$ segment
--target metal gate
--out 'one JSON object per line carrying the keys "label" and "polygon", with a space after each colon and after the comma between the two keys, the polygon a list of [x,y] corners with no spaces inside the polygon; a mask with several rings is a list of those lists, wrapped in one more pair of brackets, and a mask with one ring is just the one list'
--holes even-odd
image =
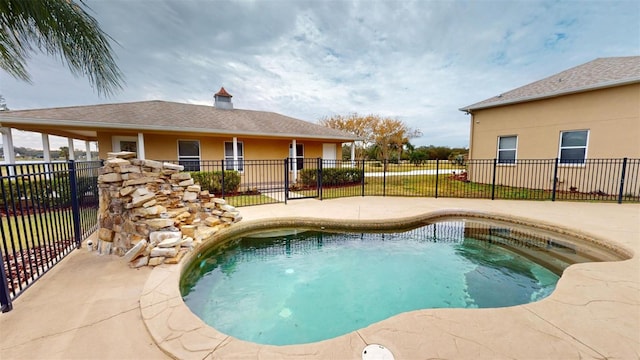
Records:
{"label": "metal gate", "polygon": [[322,160],[319,158],[287,158],[285,161],[284,172],[285,170],[285,201],[312,198],[321,198],[322,170]]}

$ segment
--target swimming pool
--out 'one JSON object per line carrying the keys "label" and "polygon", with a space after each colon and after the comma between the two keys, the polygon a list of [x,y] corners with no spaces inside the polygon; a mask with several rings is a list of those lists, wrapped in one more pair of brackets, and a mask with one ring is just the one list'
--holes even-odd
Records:
{"label": "swimming pool", "polygon": [[597,251],[582,248],[567,240],[486,221],[455,219],[392,233],[335,233],[322,229],[296,228],[265,232],[231,240],[210,248],[194,258],[184,271],[181,281],[181,292],[188,307],[212,327],[237,338],[263,344],[281,345],[314,342],[342,335],[403,312],[429,308],[466,308],[511,306],[539,300],[551,294],[564,268],[575,262],[602,260]]}

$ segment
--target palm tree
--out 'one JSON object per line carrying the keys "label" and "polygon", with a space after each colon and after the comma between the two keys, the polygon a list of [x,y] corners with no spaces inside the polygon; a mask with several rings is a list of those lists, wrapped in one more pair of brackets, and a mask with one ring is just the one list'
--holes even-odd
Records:
{"label": "palm tree", "polygon": [[97,21],[86,12],[88,8],[83,0],[78,3],[72,0],[0,0],[0,67],[16,78],[30,82],[30,77],[25,64],[29,57],[36,49],[49,55],[60,56],[66,63],[73,74],[87,76],[91,85],[96,88],[99,94],[111,95],[122,86],[123,76],[115,62],[109,42],[110,37],[100,29]]}

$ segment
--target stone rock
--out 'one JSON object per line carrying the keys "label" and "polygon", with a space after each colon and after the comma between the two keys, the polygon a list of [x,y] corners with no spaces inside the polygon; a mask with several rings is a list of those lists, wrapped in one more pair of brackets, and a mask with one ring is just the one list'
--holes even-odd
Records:
{"label": "stone rock", "polygon": [[214,197],[213,202],[217,204],[224,205],[226,204],[226,200],[225,200],[221,198],[215,198]]}
{"label": "stone rock", "polygon": [[193,192],[199,193],[197,194],[200,195],[201,190],[201,186],[197,184],[195,184],[187,187],[186,191]]}
{"label": "stone rock", "polygon": [[106,165],[113,167],[120,167],[124,165],[131,165],[129,161],[122,158],[108,158],[105,162]]}
{"label": "stone rock", "polygon": [[139,268],[145,266],[149,263],[149,257],[145,256],[138,258],[132,262],[130,262],[130,266],[133,268]]}
{"label": "stone rock", "polygon": [[177,173],[171,175],[171,180],[180,180],[180,181],[184,180],[191,179],[191,175],[188,173]]}
{"label": "stone rock", "polygon": [[111,229],[105,228],[100,228],[99,232],[98,233],[98,239],[107,242],[113,242],[114,234],[114,233]]}
{"label": "stone rock", "polygon": [[99,175],[98,177],[98,182],[109,183],[122,181],[122,179],[121,174],[117,173],[110,173],[109,174]]}
{"label": "stone rock", "polygon": [[175,220],[171,219],[149,219],[151,220],[146,220],[145,222],[150,228],[155,229],[159,229],[171,226],[173,226]]}
{"label": "stone rock", "polygon": [[144,166],[155,169],[161,169],[163,166],[161,162],[152,160],[145,160],[144,162]]}
{"label": "stone rock", "polygon": [[186,202],[192,202],[197,200],[198,198],[198,193],[188,191],[184,193],[182,200]]}
{"label": "stone rock", "polygon": [[194,185],[194,183],[195,183],[193,179],[189,179],[181,181],[178,184],[178,186],[182,186],[182,187]]}
{"label": "stone rock", "polygon": [[131,201],[131,203],[127,204],[125,208],[130,209],[142,206],[145,203],[155,198],[155,194],[151,193],[141,196],[134,196]]}
{"label": "stone rock", "polygon": [[134,197],[139,197],[144,196],[149,194],[150,192],[147,188],[143,187],[138,187],[140,188],[136,188],[132,195]]}
{"label": "stone rock", "polygon": [[107,158],[110,159],[114,158],[129,159],[135,158],[136,154],[135,152],[130,152],[122,151],[120,152],[108,152],[107,154]]}
{"label": "stone rock", "polygon": [[155,205],[157,206],[147,207],[148,208],[143,207],[137,208],[134,210],[134,214],[141,217],[148,217],[157,216],[166,212],[166,208],[160,205]]}
{"label": "stone rock", "polygon": [[191,237],[185,237],[181,240],[180,245],[181,247],[186,248],[191,248],[193,247],[194,239]]}
{"label": "stone rock", "polygon": [[160,265],[165,262],[165,257],[151,257],[148,262],[148,266],[156,266]]}
{"label": "stone rock", "polygon": [[193,225],[183,225],[181,228],[183,235],[193,238],[195,235],[195,226]]}
{"label": "stone rock", "polygon": [[147,241],[145,240],[141,240],[125,253],[124,257],[123,257],[126,262],[130,262],[135,259],[142,255],[147,245]]}
{"label": "stone rock", "polygon": [[151,250],[150,257],[174,257],[177,255],[178,251],[174,248],[163,248],[155,247]]}
{"label": "stone rock", "polygon": [[98,253],[101,255],[107,255],[111,254],[112,246],[112,242],[106,242],[102,240],[99,240],[98,243]]}
{"label": "stone rock", "polygon": [[212,227],[217,225],[221,223],[221,222],[220,218],[213,216],[211,216],[204,219],[204,224],[210,227]]}
{"label": "stone rock", "polygon": [[157,247],[162,248],[167,248],[174,247],[180,244],[182,240],[181,237],[177,237],[173,238],[167,238],[162,241],[158,244],[157,243]]}
{"label": "stone rock", "polygon": [[184,170],[184,166],[165,162],[164,164],[163,162],[163,168],[166,169],[171,170],[182,171]]}
{"label": "stone rock", "polygon": [[186,248],[185,250],[183,250],[179,251],[175,257],[173,257],[165,259],[164,263],[169,264],[178,264],[182,259],[187,252]]}
{"label": "stone rock", "polygon": [[135,192],[135,188],[131,186],[129,186],[121,188],[119,192],[120,196],[125,196],[130,195],[134,190]]}
{"label": "stone rock", "polygon": [[233,220],[234,223],[236,223],[242,220],[244,218],[240,215],[236,216]]}
{"label": "stone rock", "polygon": [[232,212],[236,211],[236,208],[230,205],[225,205],[227,204],[220,206],[220,209],[227,212]]}
{"label": "stone rock", "polygon": [[182,236],[182,232],[178,231],[174,232],[175,231],[154,231],[149,234],[149,242],[155,246],[166,239],[175,238],[181,238]]}
{"label": "stone rock", "polygon": [[140,185],[150,183],[155,181],[155,179],[151,177],[141,177],[143,178],[127,180],[123,182],[123,186],[129,186]]}
{"label": "stone rock", "polygon": [[157,203],[156,199],[152,199],[154,200],[151,200],[147,202],[142,204],[142,206],[146,208],[156,205]]}
{"label": "stone rock", "polygon": [[141,170],[139,166],[132,165],[129,163],[118,166],[119,172],[123,174],[128,173],[141,173]]}
{"label": "stone rock", "polygon": [[202,227],[197,229],[195,236],[196,241],[202,241],[207,239],[214,235],[219,229],[219,227],[215,226],[217,227]]}

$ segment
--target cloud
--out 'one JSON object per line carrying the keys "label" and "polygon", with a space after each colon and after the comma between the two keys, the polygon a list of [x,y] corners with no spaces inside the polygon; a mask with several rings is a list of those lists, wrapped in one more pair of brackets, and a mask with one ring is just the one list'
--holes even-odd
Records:
{"label": "cloud", "polygon": [[600,57],[638,55],[640,48],[637,35],[640,31],[640,4],[632,1],[593,2],[513,1],[189,1],[108,1],[87,0],[104,30],[113,38],[117,61],[127,77],[124,91],[109,99],[99,98],[84,78],[76,79],[55,59],[35,54],[28,64],[34,80],[32,86],[15,80],[0,71],[0,91],[11,109],[34,108],[155,99],[212,105],[212,96],[222,85],[232,94],[235,107],[276,112],[314,122],[325,116],[350,113],[377,114],[401,119],[411,127],[421,129],[425,136],[412,141],[417,145],[467,146],[469,118],[456,109]]}

